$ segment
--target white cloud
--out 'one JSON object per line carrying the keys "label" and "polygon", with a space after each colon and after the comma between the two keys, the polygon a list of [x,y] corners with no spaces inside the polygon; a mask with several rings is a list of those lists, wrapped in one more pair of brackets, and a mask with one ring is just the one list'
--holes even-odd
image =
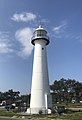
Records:
{"label": "white cloud", "polygon": [[2,42],[0,42],[0,53],[10,53],[14,51],[11,49],[9,44]]}
{"label": "white cloud", "polygon": [[67,21],[65,21],[65,20],[61,22],[61,24],[53,28],[55,38],[59,38],[63,37],[65,33],[68,26]]}
{"label": "white cloud", "polygon": [[18,55],[24,58],[27,58],[31,53],[33,49],[33,46],[31,44],[31,38],[33,34],[34,28],[27,27],[22,29],[21,29],[17,31],[15,35],[16,39],[20,42],[21,47],[19,53],[18,51]]}
{"label": "white cloud", "polygon": [[32,13],[24,12],[19,14],[15,13],[11,19],[15,21],[19,22],[23,21],[21,22],[27,22],[34,21],[36,19],[36,15]]}
{"label": "white cloud", "polygon": [[[75,33],[71,31],[71,33],[68,28],[68,25],[67,20],[66,22],[65,20],[61,22],[61,24],[53,28],[54,36],[52,33],[53,37],[54,37],[58,39],[65,38],[65,39],[74,40],[79,40],[77,41],[82,42],[82,33]],[[69,27],[70,27],[70,26],[69,25]]]}
{"label": "white cloud", "polygon": [[82,43],[82,33],[78,33],[80,34],[76,34],[75,39],[78,40],[80,40],[78,41]]}
{"label": "white cloud", "polygon": [[11,53],[15,50],[12,49],[12,45],[9,40],[9,33],[7,32],[1,32],[0,30],[0,54],[6,54]]}
{"label": "white cloud", "polygon": [[56,31],[60,31],[61,29],[65,29],[67,24],[68,23],[64,23],[60,25],[56,27],[55,26],[53,30]]}

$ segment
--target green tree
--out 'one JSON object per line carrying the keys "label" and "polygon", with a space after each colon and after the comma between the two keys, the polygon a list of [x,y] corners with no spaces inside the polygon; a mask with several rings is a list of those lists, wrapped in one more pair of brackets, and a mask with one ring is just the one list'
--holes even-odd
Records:
{"label": "green tree", "polygon": [[51,90],[53,91],[52,96],[53,101],[58,101],[61,102],[59,101],[71,102],[73,98],[74,99],[78,102],[81,100],[82,100],[82,83],[79,82],[73,79],[69,79],[67,80],[63,78],[59,80],[55,80],[53,84],[51,85],[50,86]]}
{"label": "green tree", "polygon": [[13,91],[13,89],[9,90],[8,91],[1,94],[1,99],[6,101],[8,103],[6,104],[11,104],[16,101],[19,97],[20,92],[18,91]]}

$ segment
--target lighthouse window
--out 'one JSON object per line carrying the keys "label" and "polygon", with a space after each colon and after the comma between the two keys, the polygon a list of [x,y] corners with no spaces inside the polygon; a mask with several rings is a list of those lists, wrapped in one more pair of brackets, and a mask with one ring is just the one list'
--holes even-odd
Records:
{"label": "lighthouse window", "polygon": [[39,30],[36,32],[37,36],[45,36],[45,32],[40,30]]}
{"label": "lighthouse window", "polygon": [[44,50],[44,48],[41,49]]}
{"label": "lighthouse window", "polygon": [[37,36],[41,36],[41,31],[38,30],[37,32]]}

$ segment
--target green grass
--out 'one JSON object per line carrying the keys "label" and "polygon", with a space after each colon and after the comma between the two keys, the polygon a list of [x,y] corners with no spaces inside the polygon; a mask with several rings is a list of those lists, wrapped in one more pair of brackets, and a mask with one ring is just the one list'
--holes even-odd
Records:
{"label": "green grass", "polygon": [[46,115],[39,116],[35,115],[37,116],[32,116],[33,120],[82,120],[82,113],[78,112],[80,113],[75,113],[64,115],[59,116],[57,115],[47,115],[45,116]]}
{"label": "green grass", "polygon": [[[48,115],[26,115],[25,114],[25,118],[36,120],[82,120],[82,112],[74,112],[70,113],[62,115],[59,116],[58,114]],[[0,110],[0,116],[12,117],[15,116],[18,118],[22,118],[23,115],[24,117],[24,115],[15,113],[13,112],[9,112],[5,110]]]}
{"label": "green grass", "polygon": [[4,116],[9,117],[17,116],[18,117],[22,115],[18,115],[18,114],[11,111],[1,110],[0,111],[0,116]]}
{"label": "green grass", "polygon": [[53,103],[53,106],[63,106],[73,108],[73,107],[77,108],[80,107],[78,108],[82,107],[82,103],[65,103],[61,102],[63,103]]}

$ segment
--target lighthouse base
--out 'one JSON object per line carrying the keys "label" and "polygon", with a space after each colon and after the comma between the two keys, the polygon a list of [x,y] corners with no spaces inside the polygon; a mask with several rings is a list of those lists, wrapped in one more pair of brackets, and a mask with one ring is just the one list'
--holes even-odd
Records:
{"label": "lighthouse base", "polygon": [[38,108],[28,108],[26,113],[29,114],[40,114],[40,112],[43,112],[41,114],[51,114],[51,109]]}

